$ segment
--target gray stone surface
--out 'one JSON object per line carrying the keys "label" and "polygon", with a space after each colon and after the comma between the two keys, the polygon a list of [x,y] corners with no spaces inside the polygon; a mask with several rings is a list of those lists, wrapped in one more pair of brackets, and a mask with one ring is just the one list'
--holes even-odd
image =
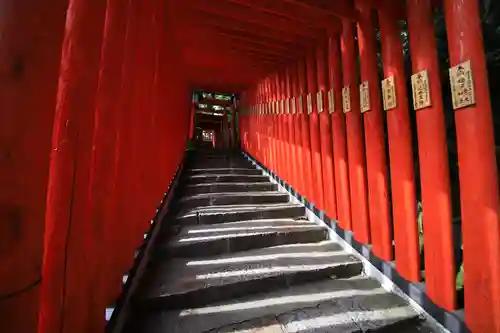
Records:
{"label": "gray stone surface", "polygon": [[185,195],[191,195],[207,193],[235,192],[260,191],[277,191],[279,185],[270,183],[256,183],[234,182],[227,183],[222,183],[200,184],[192,184],[185,186],[184,191]]}
{"label": "gray stone surface", "polygon": [[259,220],[234,222],[211,225],[189,226],[183,228],[178,235],[168,242],[159,246],[158,250],[166,253],[171,256],[180,257],[195,257],[221,254],[286,244],[301,243],[312,243],[324,240],[326,237],[326,229],[323,227],[308,221],[298,221],[291,219],[273,219],[271,220]]}
{"label": "gray stone surface", "polygon": [[183,208],[193,208],[201,206],[226,205],[243,204],[255,204],[278,203],[285,203],[289,201],[289,197],[286,193],[282,193],[274,191],[259,192],[249,192],[233,193],[229,192],[223,193],[206,193],[183,197],[179,202]]}
{"label": "gray stone surface", "polygon": [[192,175],[187,178],[188,183],[194,184],[226,182],[269,182],[269,177],[262,175],[258,175],[224,174],[202,174],[200,175]]}
{"label": "gray stone surface", "polygon": [[357,332],[437,333],[439,329],[422,320],[412,308],[397,296],[384,290],[378,282],[364,276],[362,264],[358,259],[344,251],[339,244],[326,240],[327,234],[324,228],[304,219],[305,207],[289,203],[286,195],[277,192],[277,187],[240,156],[231,155],[225,156],[216,151],[212,154],[191,156],[190,165],[195,168],[187,172],[182,192],[185,197],[178,202],[176,221],[168,221],[176,227],[165,232],[156,245],[155,252],[139,289],[133,298],[135,311],[127,328],[127,333],[314,333]]}
{"label": "gray stone surface", "polygon": [[420,323],[420,319],[415,311],[396,296],[383,289],[378,282],[364,276],[345,279],[331,279],[253,295],[200,307],[154,313],[146,316],[137,322],[138,332],[200,333],[205,332],[316,332],[364,332],[437,333],[439,329],[426,322]]}
{"label": "gray stone surface", "polygon": [[180,224],[204,224],[228,222],[232,222],[244,220],[280,218],[291,218],[305,216],[305,209],[302,204],[283,203],[281,204],[260,204],[213,206],[199,207],[192,209],[188,209],[180,213],[176,217]]}
{"label": "gray stone surface", "polygon": [[262,171],[254,168],[253,166],[249,166],[248,168],[212,168],[206,169],[208,168],[200,169],[192,169],[187,172],[192,175],[203,174],[239,174],[258,175],[262,175]]}
{"label": "gray stone surface", "polygon": [[148,302],[143,306],[164,307],[192,306],[244,295],[253,292],[264,291],[328,277],[328,276],[349,277],[361,273],[362,266],[359,260],[341,250],[338,244],[330,241],[326,241],[315,244],[297,244],[272,247],[240,252],[228,255],[190,259],[177,259],[167,262],[154,263],[150,269],[144,282],[140,298],[144,302]]}

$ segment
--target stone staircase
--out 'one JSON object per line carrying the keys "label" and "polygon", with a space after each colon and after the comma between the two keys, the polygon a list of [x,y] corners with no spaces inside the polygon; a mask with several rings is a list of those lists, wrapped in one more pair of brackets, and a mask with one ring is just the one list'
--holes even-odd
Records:
{"label": "stone staircase", "polygon": [[439,332],[438,328],[423,319],[401,298],[383,289],[378,282],[364,275],[362,263],[354,256],[345,252],[339,244],[329,240],[325,228],[307,220],[304,206],[290,203],[288,195],[277,191],[277,186],[238,153],[229,154],[213,151],[206,151],[191,158],[183,175],[181,196],[175,203],[174,215],[163,224],[153,255],[139,289],[133,298],[133,315],[126,327],[126,332],[158,333],[247,332],[273,333],[298,332]]}

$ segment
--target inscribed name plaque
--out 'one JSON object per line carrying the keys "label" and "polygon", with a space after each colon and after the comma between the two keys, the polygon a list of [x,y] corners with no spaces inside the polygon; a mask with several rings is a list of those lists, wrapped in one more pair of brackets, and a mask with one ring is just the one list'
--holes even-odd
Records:
{"label": "inscribed name plaque", "polygon": [[350,91],[350,87],[343,87],[342,90],[343,111],[345,113],[347,113],[351,111],[351,106]]}
{"label": "inscribed name plaque", "polygon": [[335,107],[334,92],[333,88],[328,91],[328,109],[330,114],[334,113],[335,111]]}
{"label": "inscribed name plaque", "polygon": [[370,111],[371,108],[370,104],[369,85],[368,81],[364,81],[366,82],[361,83],[359,87],[360,95],[360,108],[361,114],[365,112]]}
{"label": "inscribed name plaque", "polygon": [[296,99],[297,98],[293,97],[291,99],[291,113],[294,114],[296,113]]}
{"label": "inscribed name plaque", "polygon": [[310,94],[308,94],[306,98],[307,104],[307,111],[308,115],[312,113],[313,111],[312,99],[312,95]]}
{"label": "inscribed name plaque", "polygon": [[395,108],[397,105],[396,90],[394,76],[390,76],[382,81],[382,85],[383,99],[384,110],[387,111]]}
{"label": "inscribed name plaque", "polygon": [[323,93],[322,91],[318,91],[316,96],[317,98],[317,105],[318,113],[320,113],[324,111],[323,102]]}
{"label": "inscribed name plaque", "polygon": [[302,95],[298,97],[298,113],[303,113],[303,97]]}
{"label": "inscribed name plaque", "polygon": [[430,86],[429,85],[428,73],[427,70],[423,70],[417,73],[416,73],[411,76],[412,89],[413,97],[414,109],[419,110],[431,106]]}
{"label": "inscribed name plaque", "polygon": [[462,108],[472,105],[476,103],[475,98],[475,92],[473,79],[473,75],[470,61],[467,61],[450,68],[449,72],[452,94],[453,109],[457,109]]}

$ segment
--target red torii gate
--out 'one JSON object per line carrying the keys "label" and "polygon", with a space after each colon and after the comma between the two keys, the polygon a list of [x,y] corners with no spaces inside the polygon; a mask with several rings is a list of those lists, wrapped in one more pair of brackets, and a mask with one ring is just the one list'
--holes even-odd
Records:
{"label": "red torii gate", "polygon": [[[104,330],[104,308],[120,291],[120,279],[133,260],[133,254],[182,157],[190,129],[192,115],[189,94],[192,87],[243,92],[244,107],[252,111],[239,118],[243,147],[282,177],[347,230],[352,230],[357,240],[373,246],[373,252],[383,260],[393,260],[387,170],[390,166],[397,271],[410,282],[420,281],[411,134],[405,76],[396,21],[406,12],[393,1],[337,1],[327,8],[322,1],[301,2],[293,0],[218,0],[213,3],[151,0],[53,0],[49,4],[36,0],[0,0],[5,19],[0,22],[3,79],[0,100],[0,314],[4,330],[11,332],[98,332]],[[500,332],[500,235],[498,223],[498,185],[489,92],[477,0],[444,0],[451,67],[472,68],[475,96],[474,103],[456,101],[455,115],[459,157],[465,276],[465,317],[473,332]],[[455,274],[451,225],[451,209],[446,140],[438,65],[432,21],[432,0],[408,0],[406,6],[414,74],[428,77],[431,105],[417,106],[417,124],[425,234],[426,292],[435,304],[447,310],[455,309]],[[384,95],[389,138],[390,163],[385,158],[383,115],[376,64],[373,9],[377,11],[380,24],[384,70]],[[210,58],[204,60],[202,44],[189,37],[209,25],[207,35],[221,42]],[[355,23],[357,28],[361,83],[356,72]],[[218,55],[229,54],[230,64],[223,63]],[[396,102],[390,102],[388,93],[396,94]],[[232,4],[228,9],[214,5]]]}

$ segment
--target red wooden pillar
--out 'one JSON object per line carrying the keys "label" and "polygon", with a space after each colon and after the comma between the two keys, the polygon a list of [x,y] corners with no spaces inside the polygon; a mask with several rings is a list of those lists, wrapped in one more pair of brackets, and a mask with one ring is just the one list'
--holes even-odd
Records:
{"label": "red wooden pillar", "polygon": [[[135,14],[139,16],[140,31],[141,37],[138,50],[139,56],[138,67],[138,77],[136,91],[137,93],[134,106],[134,122],[139,134],[135,145],[137,157],[136,164],[136,176],[131,180],[134,182],[136,190],[134,194],[138,208],[138,213],[135,232],[136,246],[139,246],[143,241],[143,233],[150,227],[150,221],[154,216],[156,208],[156,200],[152,188],[157,176],[157,172],[151,167],[157,164],[153,162],[155,151],[153,150],[152,137],[153,129],[152,131],[153,112],[151,103],[152,99],[151,93],[153,92],[154,72],[155,61],[154,56],[154,5],[153,1],[145,1],[141,3],[140,10]],[[182,99],[181,94],[177,97],[179,105],[177,110],[177,116],[179,120],[179,125],[189,124],[186,122],[187,117],[181,118],[180,112],[186,112],[186,105],[179,103]],[[185,129],[181,126],[179,126],[181,136],[176,138],[181,147],[188,132],[189,128]]]}
{"label": "red wooden pillar", "polygon": [[[133,184],[131,180],[133,178],[134,150],[134,145],[137,130],[134,125],[133,117],[132,100],[136,78],[136,72],[137,54],[136,50],[138,41],[140,37],[138,26],[138,18],[136,14],[139,3],[133,0],[129,0],[129,6],[122,69],[122,93],[119,100],[120,117],[118,122],[119,134],[117,139],[115,164],[117,183],[116,190],[117,194],[116,201],[116,215],[121,224],[122,231],[120,234],[119,242],[122,244],[116,248],[119,249],[118,259],[118,264],[121,268],[123,273],[129,268],[133,260],[133,254],[135,250],[135,234],[134,223],[136,223],[136,210],[137,208],[133,199]],[[174,153],[170,149],[165,154]]]}
{"label": "red wooden pillar", "polygon": [[354,32],[354,25],[350,20],[342,19],[342,36],[341,41],[342,63],[343,81],[344,85],[343,92],[343,110],[345,114],[346,122],[348,155],[349,165],[349,172],[353,230],[357,240],[366,244],[370,242],[370,230],[368,210],[368,197],[366,179],[366,168],[363,136],[362,117],[360,112],[359,91],[359,86],[356,60]]}
{"label": "red wooden pillar", "polygon": [[340,43],[338,35],[334,35],[329,38],[328,43],[328,52],[329,74],[331,81],[330,99],[333,97],[329,102],[329,111],[331,115],[332,139],[336,190],[337,208],[337,218],[341,227],[348,230],[352,229],[351,214],[351,206],[349,186],[349,172],[345,118],[342,108],[342,102],[341,93],[343,84],[341,62],[340,47]]}
{"label": "red wooden pillar", "polygon": [[384,74],[387,79],[386,107],[390,162],[394,227],[396,267],[403,277],[412,282],[420,281],[420,273],[419,252],[414,175],[414,165],[412,149],[412,142],[404,68],[401,40],[396,17],[392,12],[394,6],[387,5],[385,9],[379,9],[379,19],[380,25]]}
{"label": "red wooden pillar", "polygon": [[287,67],[285,73],[286,88],[285,105],[285,109],[286,125],[287,129],[286,134],[286,139],[288,146],[288,162],[289,173],[287,181],[288,181],[290,185],[295,186],[297,181],[296,172],[296,149],[294,141],[294,121],[295,117],[292,113],[291,97],[292,93],[291,80],[291,71],[289,67]]}
{"label": "red wooden pillar", "polygon": [[281,134],[282,136],[281,120],[281,116],[279,108],[280,98],[281,92],[280,81],[280,77],[279,72],[276,72],[273,78],[272,84],[274,89],[272,107],[274,111],[273,116],[274,120],[273,122],[275,130],[275,142],[277,158],[277,164],[275,172],[281,177],[283,177],[283,148]]}
{"label": "red wooden pillar", "polygon": [[0,92],[0,308],[3,332],[36,332],[37,328],[43,250],[44,220],[51,140],[53,127],[54,111],[66,11],[68,0],[60,0],[47,3],[39,1],[22,2],[18,0],[1,0],[0,5],[3,12],[0,24],[0,33],[2,37],[0,52],[2,78]]}
{"label": "red wooden pillar", "polygon": [[337,218],[337,209],[335,183],[333,164],[333,156],[332,139],[330,121],[330,117],[328,111],[328,90],[327,92],[328,80],[327,53],[326,44],[321,44],[316,49],[316,55],[317,77],[318,91],[316,98],[317,104],[317,108],[319,115],[320,137],[322,165],[322,175],[323,179],[322,183],[324,196],[324,208],[327,214],[331,218]]}
{"label": "red wooden pillar", "polygon": [[57,98],[47,199],[45,245],[42,281],[39,332],[90,332],[93,320],[91,310],[96,303],[94,295],[101,255],[100,243],[104,225],[103,221],[96,222],[89,219],[89,186],[94,116],[106,4],[105,0],[97,1],[71,0],[67,14],[66,30],[63,45],[61,70]]}
{"label": "red wooden pillar", "polygon": [[358,41],[360,57],[360,66],[362,86],[364,93],[360,98],[365,100],[363,107],[364,130],[366,149],[367,176],[369,195],[369,214],[371,225],[371,236],[373,252],[383,260],[393,260],[392,231],[388,193],[388,179],[384,130],[384,122],[381,105],[378,71],[374,17],[375,13],[372,8],[366,5],[361,1],[357,1],[356,5],[359,12],[358,33]]}
{"label": "red wooden pillar", "polygon": [[283,173],[282,177],[285,181],[289,182],[290,166],[290,160],[288,136],[288,120],[285,108],[286,98],[286,71],[281,71],[279,76],[280,80],[280,84],[279,105],[278,107],[280,116],[281,135],[282,147],[282,165]]}
{"label": "red wooden pillar", "polygon": [[[118,102],[121,91],[123,54],[127,20],[128,3],[118,0],[108,0],[103,38],[101,65],[97,93],[97,104],[95,114],[91,167],[89,204],[90,222],[103,225],[102,239],[96,238],[102,250],[99,288],[94,291],[100,304],[94,307],[98,314],[102,314],[107,303],[115,299],[120,291],[122,274],[121,268],[117,266],[116,253],[116,247],[120,243],[115,241],[118,235],[115,231],[121,227],[115,215],[116,195],[116,175],[115,171],[116,147],[118,132],[118,120],[120,111]],[[98,325],[102,326],[102,318],[98,318]]]}
{"label": "red wooden pillar", "polygon": [[294,144],[296,152],[296,161],[295,159],[297,181],[295,186],[301,195],[305,195],[305,194],[304,157],[305,156],[303,147],[302,142],[302,129],[301,125],[302,111],[302,105],[299,105],[300,99],[298,67],[294,66],[291,70],[292,88],[292,93],[293,97],[291,102],[293,118],[294,136]]}
{"label": "red wooden pillar", "polygon": [[267,132],[267,137],[270,161],[269,164],[270,168],[274,173],[276,170],[276,165],[277,161],[276,156],[275,133],[274,135],[275,126],[272,106],[273,98],[272,77],[268,77],[266,81],[266,94],[265,115],[264,117],[265,121],[265,125]]}
{"label": "red wooden pillar", "polygon": [[273,164],[272,148],[270,136],[269,101],[268,77],[263,81],[263,94],[262,109],[262,113],[261,122],[263,130],[263,138],[264,148],[266,152],[267,164],[266,166],[269,168],[272,168]]}
{"label": "red wooden pillar", "polygon": [[306,58],[307,91],[307,110],[309,121],[310,142],[311,152],[311,168],[313,183],[312,183],[314,203],[319,209],[324,210],[325,208],[324,202],[323,187],[322,161],[321,142],[319,120],[316,95],[318,91],[317,76],[316,57],[314,51],[311,51]]}
{"label": "red wooden pillar", "polygon": [[[417,107],[416,114],[418,136],[419,158],[422,198],[424,214],[425,275],[426,291],[430,298],[438,305],[448,310],[453,310],[455,306],[455,266],[453,250],[452,214],[446,132],[439,67],[437,56],[432,9],[432,4],[430,0],[409,0],[407,4],[408,21],[412,58],[413,78],[422,83],[426,83],[431,105],[414,103]],[[414,91],[415,101],[419,101],[418,92]]]}
{"label": "red wooden pillar", "polygon": [[451,67],[456,66],[469,60],[473,79],[472,87],[475,93],[475,103],[466,107],[465,105],[474,100],[463,87],[456,86],[457,92],[463,93],[469,100],[456,99],[456,103],[465,107],[455,109],[455,119],[457,135],[458,157],[460,176],[462,228],[464,254],[465,292],[465,315],[468,326],[474,332],[500,332],[500,236],[498,212],[498,185],[495,149],[487,71],[478,5],[478,1],[465,0],[460,2],[444,0]]}
{"label": "red wooden pillar", "polygon": [[313,180],[312,171],[313,173],[312,164],[309,121],[307,113],[307,104],[306,100],[307,96],[306,91],[307,93],[306,62],[304,58],[298,62],[299,94],[299,99],[298,106],[300,110],[300,114],[299,116],[301,128],[301,143],[303,151],[304,194],[309,202],[315,202]]}

